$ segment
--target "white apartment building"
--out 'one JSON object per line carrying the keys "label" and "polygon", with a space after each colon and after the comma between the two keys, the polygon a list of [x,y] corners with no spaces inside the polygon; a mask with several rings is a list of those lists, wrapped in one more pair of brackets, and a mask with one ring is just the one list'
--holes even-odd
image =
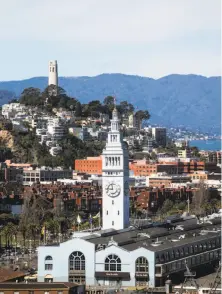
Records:
{"label": "white apartment building", "polygon": [[49,136],[53,139],[58,140],[62,138],[65,134],[66,133],[66,129],[59,118],[53,118],[48,121],[47,132]]}
{"label": "white apartment building", "polygon": [[5,118],[10,119],[8,118],[16,117],[14,116],[18,113],[27,114],[27,108],[26,106],[19,103],[13,103],[9,104],[6,104],[2,105],[2,114]]}

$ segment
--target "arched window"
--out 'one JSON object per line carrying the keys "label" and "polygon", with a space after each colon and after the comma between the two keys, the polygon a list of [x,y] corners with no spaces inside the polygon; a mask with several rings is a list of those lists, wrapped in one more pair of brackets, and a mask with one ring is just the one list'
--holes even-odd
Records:
{"label": "arched window", "polygon": [[53,260],[52,256],[46,256],[45,259],[45,261],[52,261]]}
{"label": "arched window", "polygon": [[139,257],[138,259],[137,257],[136,264],[136,272],[141,272],[148,273],[148,262],[147,258],[143,257]]}
{"label": "arched window", "polygon": [[46,256],[45,259],[45,270],[52,270],[53,268],[53,260],[52,256]]}
{"label": "arched window", "polygon": [[113,255],[109,255],[105,260],[105,271],[112,271],[116,272],[117,271],[121,271],[121,260],[117,255],[111,254]]}
{"label": "arched window", "polygon": [[85,269],[85,257],[83,253],[78,251],[76,251],[72,253],[69,258],[69,270],[80,270],[84,271]]}

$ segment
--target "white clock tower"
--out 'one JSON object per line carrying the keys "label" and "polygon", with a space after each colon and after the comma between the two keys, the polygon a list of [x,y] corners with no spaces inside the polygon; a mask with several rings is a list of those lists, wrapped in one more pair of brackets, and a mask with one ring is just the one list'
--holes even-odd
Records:
{"label": "white clock tower", "polygon": [[118,117],[118,113],[116,107],[115,107],[112,114],[111,126],[111,130],[108,134],[108,138],[105,149],[103,150],[102,159],[102,175],[103,197],[103,230],[112,228],[118,230],[125,228],[129,226],[129,164],[128,149],[126,145],[123,141],[122,134],[120,131],[120,122]]}

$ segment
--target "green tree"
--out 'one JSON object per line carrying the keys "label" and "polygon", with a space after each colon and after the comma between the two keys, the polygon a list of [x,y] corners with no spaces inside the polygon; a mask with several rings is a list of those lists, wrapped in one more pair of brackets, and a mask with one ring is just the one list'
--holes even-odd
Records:
{"label": "green tree", "polygon": [[166,200],[165,200],[161,208],[161,213],[164,214],[168,213],[173,207],[174,205],[173,201],[172,201],[168,199]]}
{"label": "green tree", "polygon": [[150,117],[150,115],[148,111],[147,110],[143,111],[144,110],[138,110],[135,114],[135,116],[142,120],[143,121],[144,120],[148,120]]}
{"label": "green tree", "polygon": [[134,112],[134,106],[130,103],[129,103],[126,101],[121,101],[117,108],[118,108],[118,110],[121,114],[126,116],[133,112]]}
{"label": "green tree", "polygon": [[195,147],[190,147],[191,153],[194,157],[200,157],[199,151],[198,147],[197,147],[193,146]]}
{"label": "green tree", "polygon": [[104,98],[103,104],[107,106],[113,106],[114,104],[114,100],[116,99],[112,96],[108,96]]}
{"label": "green tree", "polygon": [[34,241],[34,247],[36,246],[36,242],[37,236],[41,235],[40,234],[41,229],[40,224],[36,223],[30,223],[28,226],[27,230],[29,235]]}
{"label": "green tree", "polygon": [[20,97],[19,102],[22,104],[28,105],[37,106],[42,104],[41,93],[40,89],[32,87],[30,87],[25,89],[24,89]]}

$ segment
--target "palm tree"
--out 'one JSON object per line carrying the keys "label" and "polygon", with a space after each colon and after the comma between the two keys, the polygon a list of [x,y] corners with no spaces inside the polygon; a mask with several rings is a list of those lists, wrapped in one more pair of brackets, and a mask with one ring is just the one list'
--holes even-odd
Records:
{"label": "palm tree", "polygon": [[9,223],[5,226],[3,228],[3,234],[5,237],[5,241],[6,247],[7,247],[11,246],[9,245],[12,244],[12,239],[14,232],[14,224],[10,222],[11,223]]}
{"label": "palm tree", "polygon": [[23,245],[25,248],[26,244],[26,239],[28,232],[28,225],[27,223],[22,221],[23,220],[20,220],[19,225],[19,229],[22,234],[23,238]]}
{"label": "palm tree", "polygon": [[36,244],[36,238],[38,234],[39,237],[40,233],[40,225],[39,225],[35,223],[30,223],[28,226],[28,233],[30,236],[34,241],[34,248]]}

